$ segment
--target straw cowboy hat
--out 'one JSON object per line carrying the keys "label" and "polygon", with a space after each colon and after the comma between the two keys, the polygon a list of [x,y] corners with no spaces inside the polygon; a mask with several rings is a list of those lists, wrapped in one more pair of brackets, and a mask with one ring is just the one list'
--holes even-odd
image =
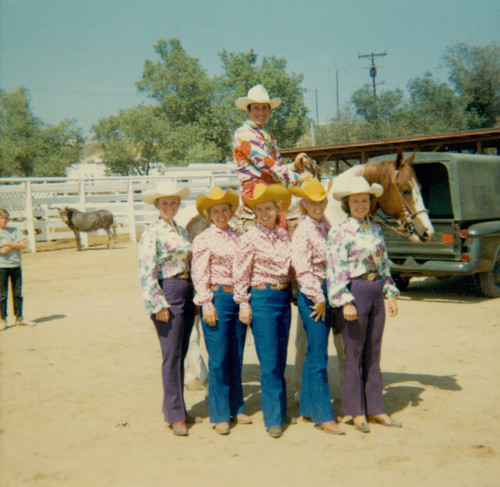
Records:
{"label": "straw cowboy hat", "polygon": [[[290,189],[290,191],[293,195],[310,201],[317,202],[323,201],[327,196],[327,191],[324,187],[322,183],[316,178],[307,178],[303,183],[301,187],[295,186]],[[331,180],[329,186],[331,186],[332,182]]]}
{"label": "straw cowboy hat", "polygon": [[142,194],[142,200],[146,203],[154,205],[156,200],[163,197],[172,196],[178,196],[181,200],[186,198],[190,195],[190,191],[188,187],[180,188],[173,182],[169,181],[163,181],[158,184],[155,188],[146,190]]}
{"label": "straw cowboy hat", "polygon": [[208,196],[201,194],[197,197],[196,206],[199,214],[203,217],[208,219],[209,217],[208,210],[213,206],[226,203],[230,205],[233,213],[239,205],[239,196],[233,189],[229,188],[225,191],[219,187],[217,186],[211,188]]}
{"label": "straw cowboy hat", "polygon": [[372,194],[377,198],[383,194],[383,187],[377,183],[373,183],[370,187],[370,185],[363,176],[357,176],[349,179],[346,185],[342,188],[337,189],[333,191],[333,195],[336,200],[340,200],[345,197],[351,195],[355,194],[364,193]]}
{"label": "straw cowboy hat", "polygon": [[291,200],[291,195],[289,190],[279,184],[272,184],[268,185],[263,183],[259,183],[254,187],[253,194],[253,198],[245,198],[246,203],[253,211],[256,205],[263,202],[272,201],[277,201],[279,206],[280,210],[285,211],[290,206]]}
{"label": "straw cowboy hat", "polygon": [[242,110],[247,111],[248,105],[252,103],[265,103],[270,105],[271,109],[277,108],[281,103],[281,98],[276,98],[270,99],[267,91],[262,84],[258,84],[251,88],[248,92],[246,97],[241,97],[236,100],[235,103],[238,108]]}

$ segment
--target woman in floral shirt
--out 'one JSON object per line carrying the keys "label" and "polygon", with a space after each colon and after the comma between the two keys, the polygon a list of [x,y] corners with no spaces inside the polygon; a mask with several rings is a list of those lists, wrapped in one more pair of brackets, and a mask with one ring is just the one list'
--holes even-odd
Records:
{"label": "woman in floral shirt", "polygon": [[305,181],[301,187],[291,188],[291,194],[302,198],[300,208],[303,214],[294,232],[292,239],[292,261],[299,287],[299,291],[297,303],[307,337],[307,348],[301,383],[300,412],[303,416],[309,418],[324,431],[331,434],[345,434],[335,420],[327,374],[327,352],[329,331],[332,327],[332,311],[326,299],[326,239],[330,226],[324,215],[328,203],[326,190],[318,179],[312,178]]}
{"label": "woman in floral shirt", "polygon": [[368,215],[375,206],[376,200],[383,192],[383,188],[375,183],[371,185],[362,177],[353,177],[346,188],[334,192],[335,199],[340,200],[348,216],[344,221],[330,231],[327,242],[327,276],[328,298],[332,307],[342,308],[342,332],[345,348],[345,363],[342,393],[342,409],[344,415],[352,416],[355,428],[367,434],[370,430],[366,420],[389,426],[402,426],[385,413],[380,365],[382,338],[385,322],[385,312],[384,295],[387,300],[390,316],[395,316],[398,311],[396,297],[399,293],[390,274],[389,263],[381,230],[379,225],[369,220]]}
{"label": "woman in floral shirt", "polygon": [[243,394],[241,376],[246,327],[238,318],[239,308],[233,298],[233,261],[238,247],[238,235],[229,228],[229,222],[239,204],[238,194],[229,188],[225,191],[218,187],[213,187],[208,196],[200,194],[197,199],[197,208],[200,215],[211,220],[211,225],[193,240],[193,250],[192,275],[195,290],[194,302],[202,308],[202,324],[209,360],[209,408],[210,420],[218,434],[225,435],[230,433],[229,422],[233,419],[239,424],[250,424],[251,420],[244,412]]}
{"label": "woman in floral shirt", "polygon": [[238,251],[233,265],[234,287],[234,299],[240,306],[239,318],[243,323],[252,327],[256,349],[261,368],[261,390],[264,421],[269,434],[274,438],[279,438],[282,434],[287,410],[285,372],[291,313],[291,247],[290,236],[286,230],[278,226],[278,210],[287,210],[292,197],[287,189],[277,184],[268,185],[261,183],[255,186],[253,198],[246,201],[256,216],[256,224],[240,237]]}
{"label": "woman in floral shirt", "polygon": [[139,271],[142,294],[146,309],[155,325],[160,342],[163,360],[162,365],[162,375],[164,395],[163,410],[165,421],[170,424],[175,435],[188,436],[186,424],[186,411],[183,394],[183,365],[194,320],[193,289],[189,274],[191,255],[191,246],[185,229],[177,225],[174,218],[178,211],[181,200],[189,195],[189,188],[178,189],[173,183],[161,183],[153,190],[144,192],[142,196],[144,202],[155,205],[160,213],[158,220],[146,228],[142,235],[139,245]]}

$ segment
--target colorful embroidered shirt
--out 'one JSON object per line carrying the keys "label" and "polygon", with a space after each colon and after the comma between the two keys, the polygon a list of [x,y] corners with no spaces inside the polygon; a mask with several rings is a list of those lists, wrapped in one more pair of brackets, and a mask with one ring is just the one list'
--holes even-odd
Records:
{"label": "colorful embroidered shirt", "polygon": [[213,293],[209,286],[213,285],[233,286],[233,261],[237,251],[238,243],[238,235],[231,229],[224,230],[219,228],[213,224],[193,239],[192,279],[195,289],[194,303],[202,306],[206,310],[213,307]]}
{"label": "colorful embroidered shirt", "polygon": [[399,293],[390,274],[389,262],[380,226],[373,222],[361,224],[358,220],[351,216],[330,230],[327,240],[327,285],[329,302],[334,307],[340,307],[354,299],[349,289],[350,278],[358,277],[366,273],[378,272],[383,281],[383,290],[386,298],[396,297]]}
{"label": "colorful embroidered shirt", "polygon": [[241,186],[246,181],[257,178],[263,179],[270,183],[273,182],[283,184],[290,183],[295,184],[298,180],[298,173],[294,171],[293,163],[287,164],[283,163],[281,155],[279,152],[275,138],[271,133],[260,127],[251,120],[247,120],[244,124],[237,129],[234,135],[233,142],[233,156],[237,166],[237,171]]}
{"label": "colorful embroidered shirt", "polygon": [[189,272],[191,257],[191,247],[186,230],[182,227],[172,225],[159,218],[157,221],[146,228],[141,237],[139,245],[139,273],[142,295],[147,313],[152,314],[170,306],[167,302],[158,281],[180,274]]}
{"label": "colorful embroidered shirt", "polygon": [[291,282],[291,243],[288,231],[279,227],[270,230],[258,223],[248,230],[240,237],[238,249],[233,266],[234,290],[234,300],[242,306],[249,306],[250,294],[248,288],[265,284],[278,284]]}
{"label": "colorful embroidered shirt", "polygon": [[292,239],[292,264],[295,270],[297,280],[300,287],[300,291],[315,303],[320,303],[325,301],[325,297],[321,287],[322,283],[326,276],[326,240],[330,226],[325,217],[320,223],[315,220],[308,215],[303,215],[299,221],[294,231]]}

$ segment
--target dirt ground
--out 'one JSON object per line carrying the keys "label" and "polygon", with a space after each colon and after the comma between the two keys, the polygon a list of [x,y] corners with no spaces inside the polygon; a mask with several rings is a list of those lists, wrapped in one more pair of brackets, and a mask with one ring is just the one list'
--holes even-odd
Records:
{"label": "dirt ground", "polygon": [[[33,486],[132,486],[304,486],[499,486],[500,473],[500,440],[499,413],[500,393],[499,347],[500,300],[484,299],[471,289],[469,280],[438,281],[434,279],[416,279],[399,301],[400,315],[388,320],[384,340],[382,365],[387,411],[405,426],[398,430],[375,425],[367,436],[346,424],[344,437],[327,435],[300,418],[289,387],[289,414],[299,419],[279,440],[271,439],[265,431],[260,407],[259,368],[251,336],[246,345],[243,376],[246,407],[255,424],[235,426],[228,437],[217,436],[209,424],[207,403],[204,392],[185,392],[190,410],[204,419],[203,423],[191,426],[189,438],[174,437],[163,421],[161,412],[160,351],[155,331],[144,310],[137,278],[137,244],[123,240],[111,251],[98,244],[78,253],[69,244],[67,248],[23,254],[25,317],[36,322],[36,327],[15,328],[10,316],[9,328],[0,334],[0,485],[16,487]],[[340,411],[340,395],[334,349],[331,343],[329,373],[336,411]],[[293,327],[286,375],[289,382],[294,358]]]}

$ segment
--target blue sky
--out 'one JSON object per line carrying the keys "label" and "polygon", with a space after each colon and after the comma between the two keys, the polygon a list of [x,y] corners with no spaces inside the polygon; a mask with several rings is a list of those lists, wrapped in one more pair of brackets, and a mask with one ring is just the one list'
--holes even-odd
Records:
{"label": "blue sky", "polygon": [[236,53],[254,50],[260,57],[273,55],[287,59],[287,71],[304,74],[305,101],[313,118],[325,123],[336,115],[336,71],[339,79],[338,89],[341,108],[349,102],[353,92],[370,81],[368,70],[369,60],[357,58],[360,53],[387,52],[386,56],[379,58],[378,82],[384,82],[377,90],[406,88],[408,81],[429,71],[440,81],[447,81],[448,71],[442,59],[447,47],[463,42],[472,45],[483,45],[500,41],[500,0],[256,0],[245,2],[231,0],[0,0],[0,88],[9,92],[22,85],[30,91],[32,112],[46,123],[55,124],[66,118],[73,119],[87,132],[99,119],[148,101],[146,97],[137,93],[134,83],[140,79],[145,59],[157,60],[153,47],[158,39],[177,37],[188,54],[197,58],[210,76],[222,74],[219,54],[223,49]]}

